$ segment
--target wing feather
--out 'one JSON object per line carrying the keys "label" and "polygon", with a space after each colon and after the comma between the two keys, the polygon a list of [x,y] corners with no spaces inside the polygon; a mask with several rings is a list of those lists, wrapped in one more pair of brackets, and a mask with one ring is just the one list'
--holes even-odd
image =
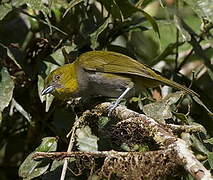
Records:
{"label": "wing feather", "polygon": [[79,63],[84,69],[92,71],[104,72],[108,73],[112,73],[121,74],[119,73],[125,74],[129,74],[136,75],[152,79],[156,79],[154,78],[156,77],[152,76],[157,74],[155,72],[151,70],[148,72],[145,65],[125,55],[114,52],[106,51],[91,51],[81,55],[78,60]]}

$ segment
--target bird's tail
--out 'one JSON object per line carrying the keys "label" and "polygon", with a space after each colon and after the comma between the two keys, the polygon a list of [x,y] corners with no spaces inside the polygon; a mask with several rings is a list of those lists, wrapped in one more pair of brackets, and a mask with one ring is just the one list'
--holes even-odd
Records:
{"label": "bird's tail", "polygon": [[198,94],[192,90],[178,83],[165,78],[161,77],[161,80],[159,81],[163,82],[163,84],[174,87],[175,88],[185,91],[185,92],[194,96],[200,97],[199,96],[199,94]]}

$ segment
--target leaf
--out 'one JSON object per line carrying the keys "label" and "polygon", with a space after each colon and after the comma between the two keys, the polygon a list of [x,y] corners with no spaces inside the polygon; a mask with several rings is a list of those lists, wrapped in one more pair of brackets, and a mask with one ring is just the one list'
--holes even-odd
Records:
{"label": "leaf", "polygon": [[0,112],[0,125],[2,121],[2,112]]}
{"label": "leaf", "polygon": [[207,155],[208,155],[208,161],[211,168],[212,170],[213,168],[213,152],[209,152]]}
{"label": "leaf", "polygon": [[177,48],[179,46],[183,44],[185,42],[174,42],[176,43],[172,43],[168,44],[168,45],[161,54],[160,53],[157,57],[156,56],[152,62],[152,65],[154,65],[161,61],[162,60],[163,60],[168,56],[172,54],[173,54],[173,50]]}
{"label": "leaf", "polygon": [[[51,167],[49,171],[43,175],[42,174],[42,179],[49,180],[59,180],[61,178],[61,174],[63,167],[63,165],[65,161],[65,159],[60,160],[58,159],[57,159],[52,162]],[[73,178],[73,174],[72,169],[74,163],[71,163],[75,161],[75,158],[73,157],[70,158],[68,158],[68,166],[69,170],[66,173],[66,178],[64,179],[68,180]]]}
{"label": "leaf", "polygon": [[182,36],[183,40],[186,41],[186,42],[191,40],[191,36],[189,32],[185,29],[183,22],[178,16],[174,15],[174,21],[177,28]]}
{"label": "leaf", "polygon": [[48,112],[52,103],[54,99],[54,96],[50,94],[47,94],[46,97],[46,103],[45,108],[45,112]]}
{"label": "leaf", "polygon": [[[19,57],[15,57],[11,51],[10,48],[9,48],[1,43],[0,44],[1,46],[6,49],[7,55],[17,66],[18,68],[22,69],[19,63],[18,62],[18,61],[19,60],[15,59]],[[21,56],[20,58],[22,58]]]}
{"label": "leaf", "polygon": [[38,75],[38,83],[37,81],[38,87],[38,94],[40,99],[42,103],[45,101],[46,101],[45,108],[45,112],[48,112],[51,105],[54,99],[54,96],[50,94],[45,95],[45,96],[41,94],[41,93],[44,88],[44,80],[41,75]]}
{"label": "leaf", "polygon": [[199,151],[207,155],[209,152],[209,151],[199,139],[198,139],[193,133],[190,137],[193,143],[193,146]]}
{"label": "leaf", "polygon": [[110,121],[108,117],[100,116],[99,119],[98,124],[99,122],[98,126],[99,124],[99,128],[104,128],[105,125]]}
{"label": "leaf", "polygon": [[69,11],[71,9],[78,4],[84,1],[85,0],[71,0],[69,4],[68,3],[68,7],[62,17],[64,18]]}
{"label": "leaf", "polygon": [[31,122],[31,115],[25,111],[23,107],[18,103],[17,103],[15,99],[13,98],[11,103],[10,114],[12,117],[14,107],[15,107],[17,111],[23,115],[28,121],[30,124]]}
{"label": "leaf", "polygon": [[177,119],[178,117],[179,121],[180,119],[182,123],[188,123],[188,120],[186,115],[182,113],[173,112],[173,113]]}
{"label": "leaf", "polygon": [[45,6],[43,1],[41,0],[25,0],[26,4],[31,8],[36,11],[41,11],[43,14],[45,18],[46,22],[49,27],[50,31],[50,34],[52,34],[52,25],[48,17],[49,11],[47,7]]}
{"label": "leaf", "polygon": [[209,144],[213,145],[213,138],[211,138],[203,141],[206,143],[210,143]]}
{"label": "leaf", "polygon": [[194,96],[192,96],[193,100],[203,107],[209,114],[211,117],[213,114],[205,105],[198,97]]}
{"label": "leaf", "polygon": [[158,25],[153,17],[146,12],[140,8],[138,8],[134,6],[127,0],[116,0],[117,4],[118,2],[119,7],[121,10],[124,17],[126,18],[132,15],[133,15],[133,13],[137,12],[141,12],[144,16],[149,22],[152,26],[154,30],[158,35],[160,38],[160,34],[159,30]]}
{"label": "leaf", "polygon": [[37,160],[37,161],[33,159],[34,153],[35,152],[31,153],[30,153],[25,160],[21,165],[19,169],[19,173],[18,171],[19,176],[25,179],[32,179],[41,175],[45,173],[49,167],[50,166],[50,162],[48,161],[40,160],[42,161]]}
{"label": "leaf", "polygon": [[27,157],[21,165],[18,172],[19,176],[25,179],[32,179],[41,175],[46,172],[50,165],[51,161],[46,159],[36,160],[35,161],[33,157],[35,152],[49,152],[56,151],[57,147],[57,138],[53,137],[47,137],[42,139],[42,142],[40,146],[36,148],[36,150],[28,155]]}
{"label": "leaf", "polygon": [[0,6],[0,20],[2,20],[8,13],[14,9],[13,7],[18,7],[24,4],[26,2],[22,0],[11,0],[13,1],[8,1],[8,3],[1,3]]}
{"label": "leaf", "polygon": [[207,73],[208,71],[209,76],[213,82],[213,71],[210,70],[212,69],[207,68]]}
{"label": "leaf", "polygon": [[72,46],[64,46],[52,53],[51,55],[44,59],[43,60],[46,66],[45,75],[47,75],[53,70],[56,68],[65,64],[65,60],[62,50],[63,49],[67,52],[69,53],[70,52],[75,50],[76,46],[74,45]]}
{"label": "leaf", "polygon": [[111,14],[113,18],[117,20],[118,19],[121,21],[123,21],[124,17],[123,17],[120,9],[116,1],[117,0],[106,0],[108,1],[104,0],[98,0],[106,9],[108,12],[109,13]]}
{"label": "leaf", "polygon": [[0,75],[0,111],[1,113],[4,109],[4,108],[8,106],[11,100],[13,95],[14,83],[11,77],[10,76],[10,75],[5,67],[4,66],[1,70]]}
{"label": "leaf", "polygon": [[[64,163],[64,160],[54,160],[51,166],[51,167],[50,171],[54,171],[59,167],[61,166],[62,167]],[[76,159],[74,157],[70,157],[72,158],[69,158],[69,162],[67,163],[71,163],[75,161]]]}
{"label": "leaf", "polygon": [[98,46],[99,45],[98,41],[97,41],[100,34],[107,28],[109,21],[109,19],[106,19],[104,23],[99,27],[98,28],[98,29],[94,31],[94,32],[90,34],[91,42],[91,46],[94,51]]}
{"label": "leaf", "polygon": [[200,18],[205,18],[209,21],[213,23],[213,5],[212,0],[184,0],[195,12]]}
{"label": "leaf", "polygon": [[48,8],[43,4],[42,0],[25,0],[26,4],[34,10],[39,10],[45,13],[48,13]]}
{"label": "leaf", "polygon": [[44,80],[41,75],[38,75],[38,80],[37,84],[38,88],[38,94],[40,99],[42,103],[46,100],[46,96],[43,96],[42,93],[41,93],[44,88]]}
{"label": "leaf", "polygon": [[98,143],[97,145],[98,138],[96,136],[92,135],[91,130],[89,126],[86,126],[76,130],[77,140],[78,149],[81,151],[88,151],[86,152],[97,151],[98,149]]}
{"label": "leaf", "polygon": [[56,151],[57,147],[57,143],[58,139],[55,137],[46,137],[42,139],[42,143],[37,147],[35,151],[40,152],[51,152]]}
{"label": "leaf", "polygon": [[121,11],[124,18],[125,19],[129,17],[134,13],[140,10],[138,9],[132,4],[127,0],[115,0],[116,3]]}
{"label": "leaf", "polygon": [[152,26],[152,27],[156,33],[157,33],[159,38],[160,38],[160,32],[158,26],[158,25],[154,18],[144,11],[142,10],[140,10],[143,14],[145,17],[149,22]]}
{"label": "leaf", "polygon": [[174,93],[173,93],[166,96],[163,100],[156,102],[148,104],[144,106],[143,105],[143,110],[146,115],[151,117],[156,120],[165,122],[163,121],[166,119],[172,118],[171,105],[175,103],[183,96],[183,92],[179,91]]}

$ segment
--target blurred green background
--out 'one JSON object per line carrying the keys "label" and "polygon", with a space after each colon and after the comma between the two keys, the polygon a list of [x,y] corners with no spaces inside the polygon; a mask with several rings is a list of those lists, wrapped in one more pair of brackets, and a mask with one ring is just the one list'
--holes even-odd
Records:
{"label": "blurred green background", "polygon": [[[191,88],[199,94],[203,104],[199,101],[188,97],[179,101],[179,108],[173,109],[174,113],[169,122],[180,124],[200,123],[207,132],[194,133],[189,138],[193,147],[194,152],[205,157],[201,160],[208,169],[213,169],[212,139],[213,131],[212,115],[213,105],[213,4],[210,0],[119,0],[38,0],[0,0],[0,6],[0,179],[4,180],[34,177],[52,179],[52,177],[40,176],[51,167],[46,167],[36,175],[28,172],[24,176],[22,171],[18,176],[19,166],[26,158],[41,143],[41,139],[45,137],[59,137],[53,140],[54,150],[57,143],[57,151],[66,151],[68,143],[66,136],[73,124],[76,114],[80,115],[85,110],[55,99],[51,96],[41,96],[41,91],[44,86],[44,78],[54,69],[64,64],[72,61],[82,53],[93,50],[107,50],[119,52],[132,57],[154,68],[167,77],[172,79]],[[91,143],[97,144],[97,137],[99,132],[98,149],[105,150],[113,149],[113,142],[110,138],[110,132],[106,133],[107,128],[102,132],[104,125],[108,123],[108,119],[102,117],[97,124],[90,124],[90,127],[97,126],[96,130],[81,129],[92,139]],[[136,97],[131,102],[123,102],[134,110],[145,111],[140,105],[145,105],[160,99],[171,91],[171,89],[156,89],[156,93],[150,93],[144,102],[140,97]],[[120,150],[128,150],[132,147],[124,147],[119,144]],[[84,174],[77,178],[88,178],[88,173]],[[186,180],[191,178],[186,174],[181,174]],[[77,144],[75,149],[82,149],[81,145]],[[105,147],[105,138],[109,144]],[[71,177],[75,179],[75,175],[71,173]],[[25,168],[30,171],[32,166]],[[188,104],[191,109],[186,109]]]}

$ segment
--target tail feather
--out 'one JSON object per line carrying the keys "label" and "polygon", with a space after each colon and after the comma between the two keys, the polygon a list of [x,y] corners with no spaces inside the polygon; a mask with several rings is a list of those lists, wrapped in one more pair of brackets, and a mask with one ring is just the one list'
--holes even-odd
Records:
{"label": "tail feather", "polygon": [[162,79],[162,76],[160,81],[164,83],[166,85],[171,86],[178,89],[185,91],[185,92],[194,96],[200,97],[199,94],[198,94],[192,90],[180,84],[165,78]]}

